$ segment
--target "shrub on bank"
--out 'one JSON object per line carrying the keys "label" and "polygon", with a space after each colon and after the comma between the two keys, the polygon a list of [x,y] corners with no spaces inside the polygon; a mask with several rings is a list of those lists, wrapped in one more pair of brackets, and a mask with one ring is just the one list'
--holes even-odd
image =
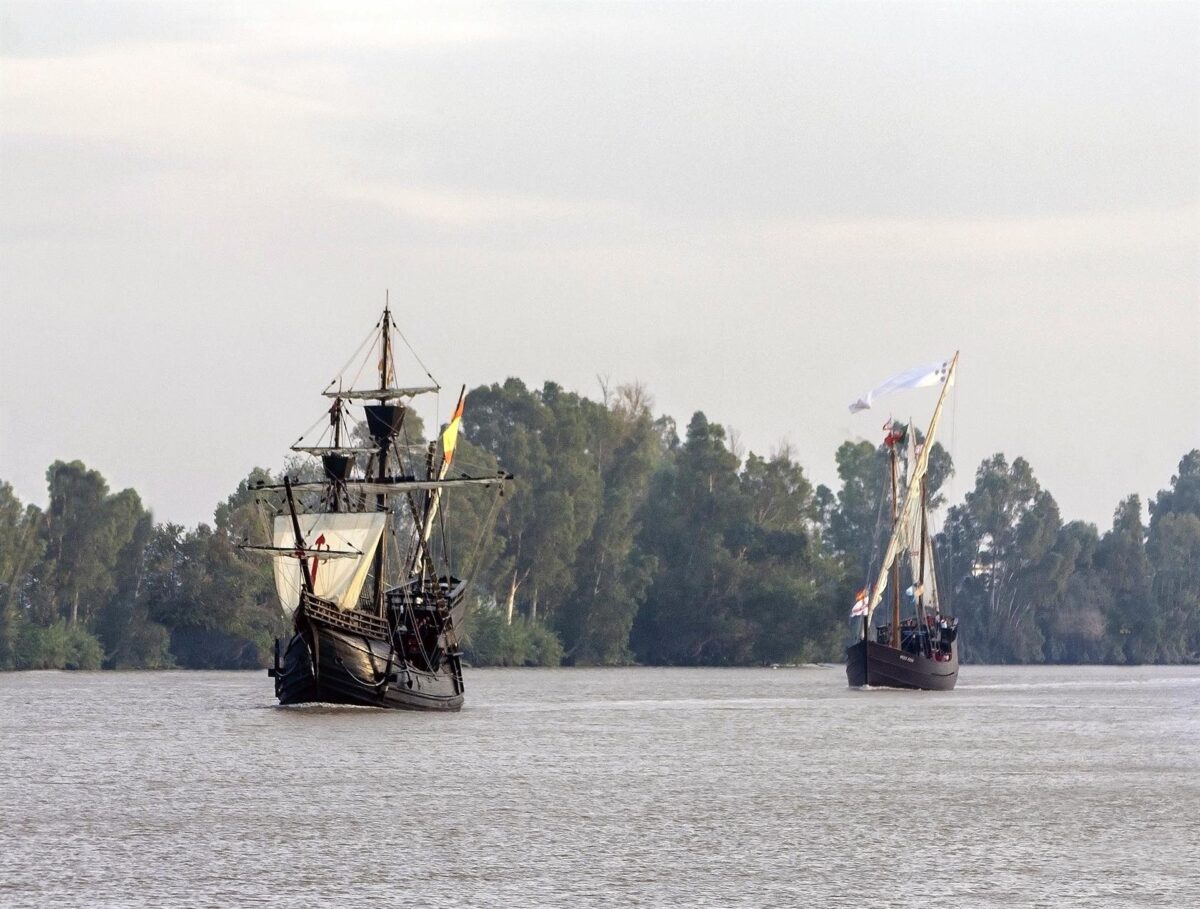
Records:
{"label": "shrub on bank", "polygon": [[557,666],[562,663],[563,649],[558,637],[545,625],[530,622],[521,616],[514,617],[513,624],[507,624],[502,610],[484,607],[472,610],[466,622],[462,640],[464,657],[473,666]]}
{"label": "shrub on bank", "polygon": [[18,670],[59,669],[82,670],[96,670],[101,668],[104,657],[103,646],[97,638],[79,626],[71,626],[61,620],[45,628],[23,621],[17,633],[13,656],[13,668]]}

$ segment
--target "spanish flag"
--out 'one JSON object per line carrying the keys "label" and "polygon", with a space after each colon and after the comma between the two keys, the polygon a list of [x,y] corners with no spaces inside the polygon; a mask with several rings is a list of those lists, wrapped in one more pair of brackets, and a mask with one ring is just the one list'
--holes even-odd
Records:
{"label": "spanish flag", "polygon": [[464,385],[460,394],[460,398],[451,420],[442,435],[443,461],[443,472],[447,469],[452,462],[463,415],[465,400],[466,389]]}

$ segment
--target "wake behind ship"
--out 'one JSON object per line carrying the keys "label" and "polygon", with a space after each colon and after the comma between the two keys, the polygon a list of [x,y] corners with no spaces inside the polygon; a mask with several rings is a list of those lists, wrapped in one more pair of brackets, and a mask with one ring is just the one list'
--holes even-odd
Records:
{"label": "wake behind ship", "polygon": [[[443,501],[456,487],[485,486],[495,491],[489,518],[493,519],[508,475],[472,476],[451,473],[465,402],[465,388],[443,434],[413,457],[412,446],[403,443],[405,418],[413,396],[439,392],[439,386],[397,387],[393,358],[395,324],[387,307],[376,328],[379,357],[378,388],[325,389],[330,400],[328,429],[315,445],[294,445],[291,450],[320,459],[316,479],[284,478],[283,484],[256,487],[275,512],[270,545],[244,547],[272,555],[277,596],[294,629],[288,641],[276,640],[274,665],[269,671],[280,704],[320,702],[418,710],[460,710],[465,698],[458,637],[469,582],[452,573]],[[351,407],[361,407],[363,420],[355,420]]]}

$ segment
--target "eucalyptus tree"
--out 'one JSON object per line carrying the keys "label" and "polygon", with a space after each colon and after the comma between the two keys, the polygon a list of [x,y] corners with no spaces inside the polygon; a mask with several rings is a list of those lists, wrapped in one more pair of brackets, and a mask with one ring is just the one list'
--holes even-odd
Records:
{"label": "eucalyptus tree", "polygon": [[42,522],[42,512],[34,505],[23,505],[15,495],[11,484],[0,481],[0,669],[12,668],[15,660],[14,648],[23,620],[23,605],[34,570],[44,550],[45,543],[39,533]]}
{"label": "eucalyptus tree", "polygon": [[748,628],[733,606],[733,596],[739,587],[743,565],[727,545],[728,538],[748,522],[749,501],[740,487],[737,456],[727,447],[725,430],[697,411],[689,423],[684,442],[654,478],[645,508],[640,545],[657,561],[657,570],[645,603],[634,621],[631,644],[641,662],[677,664],[739,662],[747,656]]}
{"label": "eucalyptus tree", "polygon": [[1043,658],[1043,638],[1036,613],[1045,578],[1037,575],[1056,541],[1061,521],[1056,501],[1039,485],[1027,460],[1017,457],[1010,466],[1003,454],[997,454],[983,461],[976,474],[974,488],[966,494],[964,503],[949,509],[938,551],[945,554],[954,610],[964,618],[964,656],[1004,662],[1038,661]]}
{"label": "eucalyptus tree", "polygon": [[1194,449],[1183,456],[1178,466],[1178,473],[1171,477],[1169,488],[1160,491],[1150,505],[1150,532],[1153,536],[1158,521],[1170,514],[1190,514],[1200,517],[1200,449]]}
{"label": "eucalyptus tree", "polygon": [[574,587],[572,572],[580,545],[590,536],[598,514],[602,484],[590,446],[595,442],[588,428],[597,405],[548,381],[540,392],[530,392],[522,382],[511,378],[503,384],[474,389],[464,419],[464,432],[517,478],[499,516],[499,530],[505,546],[496,561],[496,595],[505,604],[506,620],[511,623],[518,602],[523,602],[531,619],[552,619]]}
{"label": "eucalyptus tree", "polygon": [[1147,553],[1153,569],[1152,598],[1161,622],[1159,660],[1200,660],[1200,449],[1192,449],[1180,459],[1177,473],[1171,477],[1168,488],[1161,490],[1150,503],[1150,518],[1147,536]]}
{"label": "eucalyptus tree", "polygon": [[130,489],[110,496],[106,482],[98,471],[88,469],[79,460],[68,463],[57,461],[48,469],[49,503],[43,526],[45,553],[41,566],[39,581],[43,586],[43,612],[55,611],[73,625],[82,622],[86,626],[114,591],[117,561],[122,550],[130,541],[144,513],[138,494]]}
{"label": "eucalyptus tree", "polygon": [[1145,545],[1146,529],[1142,522],[1141,500],[1137,495],[1131,495],[1120,503],[1114,513],[1113,526],[1101,540],[1096,559],[1112,596],[1112,606],[1109,622],[1109,636],[1117,644],[1112,655],[1118,660],[1140,663],[1154,660],[1158,649],[1158,640],[1162,631],[1161,621],[1151,597],[1152,569]]}
{"label": "eucalyptus tree", "polygon": [[607,396],[603,407],[586,409],[592,421],[589,450],[600,485],[599,509],[588,538],[580,544],[573,568],[574,588],[562,606],[557,624],[570,662],[578,664],[618,664],[630,662],[629,634],[635,617],[649,587],[656,564],[655,558],[637,545],[642,505],[646,497],[651,476],[663,453],[662,437],[652,417],[650,399],[641,385],[623,385]]}
{"label": "eucalyptus tree", "polygon": [[1157,522],[1153,524],[1148,544],[1148,553],[1154,569],[1153,600],[1160,613],[1163,625],[1162,642],[1158,656],[1163,661],[1200,661],[1200,516],[1189,511],[1159,513]]}
{"label": "eucalyptus tree", "polygon": [[786,448],[767,459],[750,453],[740,473],[740,486],[748,506],[747,521],[735,550],[747,564],[740,591],[740,612],[753,629],[752,660],[761,663],[838,658],[841,650],[841,614],[849,593],[840,562],[824,543],[819,499],[800,465],[794,462]]}

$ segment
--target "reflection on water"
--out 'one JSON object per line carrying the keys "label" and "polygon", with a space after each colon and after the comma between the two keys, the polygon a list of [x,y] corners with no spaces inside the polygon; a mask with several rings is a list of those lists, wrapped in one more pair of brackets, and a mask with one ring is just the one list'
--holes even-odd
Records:
{"label": "reflection on water", "polygon": [[468,705],[459,715],[423,715],[326,706],[275,708],[266,675],[243,673],[33,673],[0,675],[0,906],[323,906],[353,900],[355,906],[843,906],[850,907],[1193,906],[1200,875],[1200,670],[1189,668],[965,668],[953,694],[847,690],[842,667],[765,670],[473,670],[468,673]]}

